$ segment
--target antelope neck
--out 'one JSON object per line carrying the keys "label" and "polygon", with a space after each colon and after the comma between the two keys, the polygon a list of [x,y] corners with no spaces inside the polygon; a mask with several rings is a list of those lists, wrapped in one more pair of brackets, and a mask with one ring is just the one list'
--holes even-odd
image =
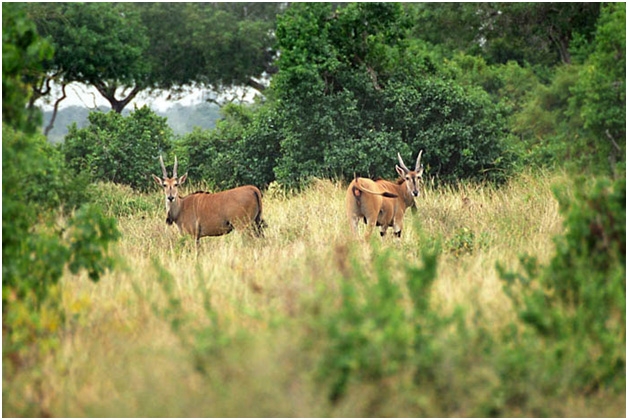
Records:
{"label": "antelope neck", "polygon": [[177,196],[174,201],[170,202],[170,201],[167,202],[168,210],[167,214],[167,218],[174,222],[176,222],[180,213],[181,205],[181,198]]}

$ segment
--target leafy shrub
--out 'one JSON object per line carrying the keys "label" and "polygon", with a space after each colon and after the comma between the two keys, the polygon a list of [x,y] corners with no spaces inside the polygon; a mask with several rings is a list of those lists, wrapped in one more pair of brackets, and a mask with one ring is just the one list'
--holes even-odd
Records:
{"label": "leafy shrub", "polygon": [[[580,36],[572,47],[577,62],[555,68],[547,82],[530,86],[519,107],[513,108],[514,113],[511,120],[513,132],[523,140],[527,150],[526,157],[530,164],[552,166],[565,166],[580,173],[584,168],[602,174],[615,173],[620,170],[617,166],[625,162],[625,4],[610,4],[602,7],[594,41],[589,44]],[[503,93],[515,92],[507,90]]]}
{"label": "leafy shrub", "polygon": [[172,146],[172,132],[166,122],[166,118],[159,117],[146,106],[133,112],[127,118],[115,112],[103,113],[94,111],[88,116],[89,126],[79,129],[74,125],[70,127],[62,148],[68,166],[77,173],[86,172],[92,181],[105,181],[128,185],[135,189],[146,191],[153,183],[148,181],[151,173],[162,174],[158,159],[159,154],[168,154]]}
{"label": "leafy shrub", "polygon": [[[66,227],[60,224],[58,208],[69,209],[79,204],[86,196],[84,180],[68,176],[59,154],[41,135],[33,134],[34,127],[25,108],[27,84],[37,76],[36,70],[44,59],[49,58],[49,50],[23,12],[11,6],[3,7],[3,43],[3,82],[2,173],[3,195],[2,218],[2,265],[3,365],[11,371],[24,363],[24,353],[32,351],[37,357],[50,351],[56,342],[54,338],[63,321],[58,282],[67,266],[73,274],[85,268],[90,278],[95,281],[113,264],[108,255],[108,244],[116,240],[119,236],[114,220],[103,217],[98,208],[83,206],[68,220]],[[26,359],[33,361],[38,357]]]}
{"label": "leafy shrub", "polygon": [[625,387],[625,327],[626,323],[625,246],[626,232],[625,227],[626,199],[625,176],[616,181],[600,180],[588,191],[583,182],[579,183],[573,202],[558,192],[561,211],[565,216],[566,233],[556,238],[556,253],[549,264],[541,267],[533,257],[522,258],[524,273],[509,273],[500,267],[502,277],[506,282],[506,289],[517,309],[519,318],[545,340],[555,353],[555,363],[559,366],[570,364],[574,366],[572,382],[582,390],[588,391],[608,386]]}
{"label": "leafy shrub", "polygon": [[38,125],[41,116],[38,110],[33,107],[26,108],[29,98],[30,85],[39,83],[37,79],[43,75],[43,61],[51,58],[53,54],[53,48],[49,42],[39,36],[34,23],[27,19],[23,4],[2,4],[2,22],[3,34],[2,53],[3,57],[2,100],[2,121],[21,131],[33,133]]}
{"label": "leafy shrub", "polygon": [[424,65],[433,58],[425,52],[425,60],[416,58],[413,50],[407,50],[402,9],[392,4],[354,4],[332,11],[330,5],[306,4],[292,6],[279,20],[277,34],[282,54],[279,60],[280,72],[272,79],[281,134],[281,155],[275,168],[277,179],[281,184],[296,185],[311,176],[352,178],[355,172],[364,176],[385,176],[393,172],[397,151],[411,162],[422,148],[428,174],[448,181],[462,178],[503,180],[511,165],[512,157],[505,141],[508,137],[501,111],[491,101],[487,94],[476,88],[463,88],[436,67]]}
{"label": "leafy shrub", "polygon": [[626,3],[613,3],[602,6],[595,36],[594,49],[579,71],[577,81],[572,90],[573,96],[570,100],[569,112],[576,120],[581,121],[588,134],[584,139],[579,139],[579,149],[584,152],[585,162],[606,172],[615,173],[617,164],[626,161],[626,61],[625,57],[626,45]]}
{"label": "leafy shrub", "polygon": [[115,241],[119,236],[115,220],[104,217],[98,208],[84,205],[63,224],[59,224],[57,207],[66,204],[63,197],[74,196],[87,196],[84,191],[72,192],[74,188],[82,187],[67,182],[60,160],[55,158],[54,150],[42,136],[31,136],[15,131],[3,125],[3,328],[6,334],[2,353],[18,359],[36,343],[35,351],[48,351],[55,341],[54,337],[64,319],[57,284],[67,266],[73,274],[85,268],[91,280],[97,281],[105,270],[112,267],[113,261],[109,255],[108,244]]}
{"label": "leafy shrub", "polygon": [[[345,396],[352,381],[380,382],[406,369],[415,368],[415,363],[419,362],[418,377],[424,374],[423,368],[429,369],[417,355],[429,351],[433,343],[431,335],[432,329],[450,322],[430,310],[430,287],[436,277],[437,251],[427,252],[423,257],[423,267],[415,267],[409,263],[403,266],[406,275],[404,283],[398,283],[391,278],[390,265],[394,260],[390,251],[383,251],[375,257],[371,273],[354,262],[351,269],[344,269],[345,277],[340,280],[340,302],[324,316],[319,316],[315,330],[322,330],[325,345],[318,371],[319,377],[329,388],[329,398],[333,403]],[[402,304],[406,290],[412,302],[410,311]]]}
{"label": "leafy shrub", "polygon": [[219,189],[226,189],[246,184],[252,184],[264,188],[274,180],[273,170],[279,153],[279,142],[275,125],[276,117],[271,109],[266,107],[229,104],[221,109],[224,119],[218,122],[214,130],[205,130],[196,129],[183,137],[178,147],[184,157],[181,161],[186,167],[192,180],[204,180]]}

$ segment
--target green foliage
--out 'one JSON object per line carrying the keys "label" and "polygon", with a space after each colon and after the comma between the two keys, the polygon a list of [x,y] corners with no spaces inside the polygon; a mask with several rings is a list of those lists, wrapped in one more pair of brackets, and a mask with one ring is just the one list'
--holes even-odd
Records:
{"label": "green foliage", "polygon": [[146,106],[125,117],[113,112],[106,113],[94,112],[89,115],[89,126],[79,130],[75,125],[71,127],[62,148],[68,166],[77,173],[86,172],[92,181],[105,181],[128,185],[135,189],[146,191],[152,186],[149,175],[162,173],[158,158],[159,154],[168,154],[171,148],[172,132],[166,122],[166,118],[159,117]]}
{"label": "green foliage", "polygon": [[[616,166],[625,160],[625,4],[603,5],[595,36],[589,43],[580,37],[572,50],[576,52],[581,64],[574,64],[555,68],[548,83],[539,83],[530,86],[511,118],[512,131],[521,137],[526,147],[526,157],[529,163],[552,166],[568,166],[580,173],[584,168],[599,173],[615,173],[620,170]],[[504,92],[507,99],[509,92]]]}
{"label": "green foliage", "polygon": [[[151,64],[146,55],[149,42],[146,29],[141,24],[139,15],[133,6],[127,3],[42,3],[28,5],[29,14],[36,22],[40,33],[48,38],[55,48],[55,56],[46,63],[46,71],[59,82],[63,84],[78,82],[93,86],[106,99],[110,102],[113,110],[120,112],[139,91],[149,86],[150,78]],[[126,98],[119,100],[116,96],[117,87],[132,89]],[[46,95],[50,91],[40,92]]]}
{"label": "green foliage", "polygon": [[[423,256],[423,267],[416,267],[411,264],[405,264],[401,267],[405,273],[405,282],[400,284],[392,278],[391,265],[399,261],[391,251],[381,250],[375,258],[371,268],[363,268],[354,261],[351,271],[346,270],[340,284],[340,302],[335,304],[333,310],[318,319],[320,324],[313,327],[323,333],[325,346],[318,371],[319,379],[329,387],[329,400],[335,403],[346,394],[352,382],[379,382],[398,374],[405,369],[418,363],[418,377],[423,375],[424,364],[432,355],[425,354],[434,350],[431,335],[435,328],[441,327],[450,322],[430,311],[430,288],[436,277],[437,250],[428,251]],[[412,304],[409,310],[403,302],[406,292],[410,295]]]}
{"label": "green foliage", "polygon": [[[27,6],[30,15],[36,22],[40,33],[48,38],[58,51],[54,58],[46,63],[47,73],[59,83],[81,82],[92,86],[111,104],[113,110],[119,113],[144,89],[171,89],[174,93],[185,87],[201,85],[219,90],[226,86],[257,85],[252,78],[261,76],[265,71],[272,74],[274,16],[284,7],[281,3],[244,3],[240,4],[204,3],[151,3],[141,4],[108,3],[34,3]],[[42,96],[50,92],[38,90]]]}
{"label": "green foliage", "polygon": [[414,21],[413,35],[438,46],[450,54],[460,51],[482,57],[491,64],[504,64],[510,61],[516,61],[522,66],[526,64],[548,66],[570,62],[569,43],[574,36],[590,39],[600,12],[600,3],[501,3],[428,3],[414,4],[406,6]]}
{"label": "green foliage", "polygon": [[624,162],[626,157],[626,85],[625,81],[626,63],[625,55],[626,47],[626,18],[625,3],[612,3],[603,6],[595,35],[594,49],[578,73],[578,79],[571,91],[569,113],[589,132],[583,152],[593,155],[590,159],[599,164],[606,166],[602,158],[608,158],[612,172],[617,162]]}
{"label": "green foliage", "polygon": [[504,142],[507,135],[501,114],[482,91],[472,88],[463,88],[444,75],[433,64],[434,57],[427,53],[417,58],[417,45],[406,42],[407,23],[398,4],[351,4],[333,11],[328,4],[302,4],[289,9],[279,20],[277,34],[282,54],[279,60],[280,71],[273,80],[281,131],[281,156],[275,169],[278,181],[285,185],[297,185],[310,176],[352,178],[355,173],[372,176],[385,176],[393,171],[397,152],[411,162],[422,148],[429,175],[449,181],[462,178],[502,180],[509,167],[511,158]]}
{"label": "green foliage", "polygon": [[[55,150],[40,136],[30,136],[3,126],[3,290],[24,297],[32,291],[40,302],[44,300],[51,285],[55,284],[62,275],[64,267],[69,263],[72,271],[76,272],[82,268],[87,268],[92,279],[97,280],[106,267],[111,266],[112,261],[106,258],[107,244],[116,240],[118,236],[114,221],[104,218],[97,209],[89,208],[81,209],[69,220],[67,228],[57,225],[55,221],[55,210],[60,206],[67,203],[68,197],[85,196],[84,191],[71,192],[74,187],[64,182],[60,160],[55,158]],[[67,229],[70,236],[66,238],[61,233]]]}
{"label": "green foliage", "polygon": [[14,3],[2,3],[2,24],[3,32],[2,55],[3,68],[2,89],[2,122],[28,132],[33,132],[38,125],[38,116],[36,110],[31,110],[27,113],[23,110],[28,102],[30,85],[36,82],[43,73],[42,61],[51,57],[53,53],[53,48],[49,43],[38,36],[35,25],[27,19],[22,5]]}
{"label": "green foliage", "polygon": [[581,122],[570,118],[568,114],[571,91],[578,78],[578,66],[565,66],[556,69],[553,80],[549,85],[538,83],[525,96],[521,106],[513,115],[511,119],[514,133],[520,136],[526,143],[526,149],[525,157],[528,163],[543,166],[556,166],[564,164],[566,160],[578,162],[581,158],[579,154],[579,139],[585,134]]}
{"label": "green foliage", "polygon": [[54,218],[57,210],[64,206],[68,209],[83,202],[87,198],[83,182],[63,175],[63,166],[59,153],[41,136],[24,134],[3,124],[3,207],[3,302],[6,297],[5,293],[15,294],[19,298],[25,298],[31,291],[39,302],[45,300],[50,286],[56,283],[63,273],[63,269],[73,253],[64,239],[60,238],[64,228],[57,225]]}
{"label": "green foliage", "polygon": [[265,71],[269,71],[273,54],[273,31],[275,15],[281,11],[284,5],[277,3],[145,3],[137,6],[150,38],[150,45],[146,52],[145,58],[151,61],[154,81],[162,88],[175,88],[196,83],[213,87],[247,85],[252,77],[258,77]]}
{"label": "green foliage", "polygon": [[187,163],[186,167],[192,180],[205,180],[219,189],[226,189],[246,184],[253,184],[264,188],[274,180],[273,169],[280,151],[275,124],[276,116],[271,108],[260,106],[249,107],[244,105],[231,104],[222,108],[223,120],[219,121],[215,130],[204,131],[197,129],[182,138],[178,146],[186,157],[182,162]]}
{"label": "green foliage", "polygon": [[81,207],[70,221],[68,227],[71,233],[69,239],[70,259],[68,265],[71,272],[75,274],[85,268],[91,281],[98,281],[108,268],[113,267],[114,261],[109,255],[108,250],[109,243],[117,241],[120,235],[117,229],[116,219],[103,217],[99,207],[89,205]]}
{"label": "green foliage", "polygon": [[604,387],[625,387],[625,359],[626,293],[625,238],[626,191],[625,176],[613,182],[602,179],[589,188],[581,181],[572,201],[559,192],[557,194],[562,212],[565,216],[566,233],[556,238],[556,253],[548,266],[540,266],[534,258],[526,257],[522,259],[524,274],[506,272],[500,268],[502,278],[506,281],[506,290],[515,305],[519,318],[542,338],[553,352],[557,366],[568,363],[574,366],[571,381],[582,390],[588,391]]}
{"label": "green foliage", "polygon": [[31,133],[35,126],[28,121],[28,112],[25,108],[27,82],[32,81],[41,65],[41,60],[49,57],[49,49],[40,39],[32,24],[16,9],[3,4],[3,49],[3,93],[2,164],[3,201],[2,212],[2,236],[3,362],[10,360],[18,362],[3,364],[13,370],[27,362],[21,360],[30,351],[39,356],[51,350],[57,342],[54,335],[63,321],[63,312],[59,304],[61,298],[57,285],[67,265],[73,274],[85,268],[90,278],[95,281],[114,263],[108,255],[108,244],[119,237],[115,220],[104,218],[99,210],[91,207],[82,207],[65,224],[58,209],[68,210],[80,204],[86,197],[84,179],[67,175],[61,156],[41,135]]}
{"label": "green foliage", "polygon": [[149,69],[147,61],[142,55],[148,44],[148,38],[144,29],[140,27],[139,15],[126,3],[49,3],[30,6],[29,12],[37,23],[40,34],[48,38],[55,47],[55,54],[50,65],[52,70],[62,70],[62,79],[68,82],[79,82],[98,85],[101,83],[114,82],[115,85],[130,86],[135,82],[142,83]]}

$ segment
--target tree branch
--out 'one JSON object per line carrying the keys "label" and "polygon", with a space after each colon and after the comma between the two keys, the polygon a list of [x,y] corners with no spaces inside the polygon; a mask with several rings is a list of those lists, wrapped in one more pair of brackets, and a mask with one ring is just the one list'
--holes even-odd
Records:
{"label": "tree branch", "polygon": [[605,133],[615,148],[617,152],[620,152],[621,150],[620,146],[617,144],[615,140],[610,133],[608,129],[605,132]]}
{"label": "tree branch", "polygon": [[44,132],[44,135],[47,136],[54,126],[54,122],[56,118],[58,111],[58,109],[60,102],[66,98],[66,91],[65,91],[67,83],[63,82],[65,83],[62,83],[62,96],[58,98],[55,102],[51,119]]}
{"label": "tree branch", "polygon": [[137,84],[128,95],[123,99],[119,100],[115,97],[116,85],[108,86],[101,81],[97,81],[91,83],[99,92],[110,104],[112,108],[112,110],[120,114],[124,108],[134,99],[139,92],[144,89]]}
{"label": "tree branch", "polygon": [[247,85],[261,92],[264,92],[266,88],[267,87],[251,78],[249,78],[248,82],[247,80]]}

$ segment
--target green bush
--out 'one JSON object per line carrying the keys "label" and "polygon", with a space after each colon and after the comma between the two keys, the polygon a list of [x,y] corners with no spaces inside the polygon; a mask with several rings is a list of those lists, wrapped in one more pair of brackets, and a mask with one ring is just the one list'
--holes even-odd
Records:
{"label": "green bush", "polygon": [[196,129],[182,138],[177,147],[183,157],[181,161],[192,180],[206,182],[219,189],[226,189],[246,184],[251,184],[264,188],[275,179],[273,171],[279,152],[279,141],[275,124],[276,117],[272,109],[262,106],[251,106],[231,104],[220,109],[223,117],[214,130],[204,130]]}
{"label": "green bush", "polygon": [[67,165],[77,173],[88,173],[92,181],[103,181],[124,184],[141,191],[146,191],[154,184],[150,180],[150,173],[161,175],[162,171],[158,159],[159,155],[169,153],[172,147],[172,131],[166,123],[166,118],[159,117],[146,106],[136,110],[126,117],[114,112],[105,113],[93,112],[88,116],[89,126],[79,129],[74,125],[70,127],[64,143],[61,147],[65,157]]}
{"label": "green bush", "polygon": [[85,268],[91,280],[97,281],[107,269],[113,267],[113,261],[109,255],[109,243],[116,241],[119,236],[115,221],[103,216],[99,208],[83,204],[64,224],[59,222],[57,208],[67,204],[67,197],[87,197],[87,192],[79,190],[85,185],[70,183],[71,178],[64,176],[64,169],[54,150],[42,136],[30,136],[3,125],[3,245],[2,249],[3,271],[3,325],[6,335],[2,354],[16,354],[27,349],[30,344],[48,342],[46,336],[55,332],[64,319],[59,305],[60,296],[56,291],[56,286],[67,266],[73,274]]}
{"label": "green bush", "polygon": [[[417,378],[432,369],[425,362],[432,357],[435,344],[432,334],[434,330],[447,324],[451,321],[430,310],[430,288],[436,277],[437,250],[430,250],[423,255],[423,267],[416,267],[411,264],[403,264],[402,269],[405,275],[404,283],[392,279],[390,267],[398,260],[390,250],[379,250],[371,267],[361,267],[355,260],[351,267],[343,270],[344,277],[340,281],[339,302],[333,302],[324,316],[317,316],[313,329],[322,333],[323,350],[318,368],[318,379],[328,387],[329,401],[336,402],[345,395],[353,382],[379,383],[407,369],[416,369]],[[402,303],[407,292],[412,303],[410,310]],[[324,295],[329,295],[329,291],[324,291]],[[320,302],[327,302],[322,297]]]}
{"label": "green bush", "polygon": [[33,133],[39,125],[41,114],[35,107],[26,108],[30,94],[30,85],[39,83],[39,78],[43,76],[43,61],[51,58],[53,54],[53,47],[48,41],[40,37],[33,22],[27,19],[23,4],[13,3],[14,4],[2,3],[2,24],[3,32],[2,55],[3,76],[2,81],[2,121],[24,132]]}
{"label": "green bush", "polygon": [[433,62],[434,58],[428,51],[418,58],[405,37],[405,20],[401,7],[391,4],[352,4],[332,11],[331,6],[320,4],[300,4],[290,8],[279,18],[277,34],[282,54],[279,60],[280,72],[274,77],[272,85],[280,128],[281,152],[275,171],[278,182],[287,185],[298,185],[310,176],[352,178],[355,173],[365,176],[385,176],[392,175],[398,152],[411,163],[422,148],[427,175],[449,181],[465,178],[501,181],[508,173],[513,159],[507,141],[509,137],[501,111],[485,92],[473,87],[461,87],[437,66],[425,64]]}
{"label": "green bush", "polygon": [[593,52],[585,61],[579,72],[577,81],[571,90],[573,96],[570,98],[569,111],[573,118],[582,123],[588,134],[578,141],[579,151],[584,156],[583,160],[595,169],[601,170],[605,173],[613,173],[617,171],[616,165],[626,161],[626,62],[625,56],[626,46],[626,3],[611,3],[602,6],[596,32]]}
{"label": "green bush", "polygon": [[488,244],[488,240],[486,232],[482,232],[480,235],[476,236],[475,232],[466,228],[462,228],[457,230],[452,237],[445,241],[445,249],[449,252],[456,256],[473,253],[478,249],[486,248]]}
{"label": "green bush", "polygon": [[548,266],[540,266],[533,257],[522,258],[524,273],[509,273],[500,267],[501,275],[506,282],[506,290],[511,297],[520,319],[541,337],[553,352],[556,366],[573,365],[571,382],[578,388],[587,392],[604,387],[625,388],[626,266],[625,254],[626,226],[626,194],[625,176],[613,182],[603,179],[588,189],[583,180],[579,183],[573,200],[569,200],[565,194],[557,193],[562,212],[565,216],[566,233],[556,238],[556,253]]}
{"label": "green bush", "polygon": [[[42,135],[33,134],[35,125],[29,119],[30,113],[25,110],[28,83],[37,75],[34,71],[43,59],[49,58],[48,48],[36,33],[34,25],[18,7],[3,5],[3,82],[2,173],[3,196],[2,215],[2,271],[3,365],[10,372],[29,361],[34,361],[54,347],[56,333],[62,324],[64,315],[60,305],[61,297],[57,284],[67,266],[73,274],[85,268],[90,278],[95,281],[112,265],[107,246],[119,236],[114,220],[103,217],[99,209],[89,206],[83,206],[67,219],[60,218],[59,210],[65,207],[67,211],[79,205],[87,197],[85,180],[69,175],[57,150],[50,145]],[[25,358],[25,353],[32,351],[36,357]]]}

